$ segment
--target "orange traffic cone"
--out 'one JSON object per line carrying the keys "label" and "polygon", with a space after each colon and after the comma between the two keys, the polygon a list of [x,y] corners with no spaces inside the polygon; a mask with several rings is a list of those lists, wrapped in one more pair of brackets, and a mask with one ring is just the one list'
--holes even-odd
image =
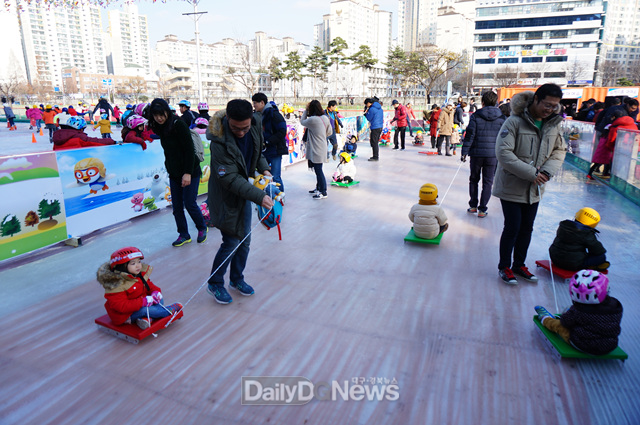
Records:
{"label": "orange traffic cone", "polygon": [[35,135],[35,133],[32,133],[32,143],[37,143]]}
{"label": "orange traffic cone", "polygon": [[41,126],[39,130],[39,135],[42,136],[43,136],[43,131]]}

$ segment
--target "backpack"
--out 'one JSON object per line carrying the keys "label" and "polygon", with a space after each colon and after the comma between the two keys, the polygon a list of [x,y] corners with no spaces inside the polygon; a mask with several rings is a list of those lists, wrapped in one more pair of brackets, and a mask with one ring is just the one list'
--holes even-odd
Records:
{"label": "backpack", "polygon": [[194,129],[189,129],[194,148],[195,154],[199,162],[200,162],[204,161],[205,157],[204,156],[204,147],[200,134],[195,131]]}
{"label": "backpack", "polygon": [[[282,202],[278,201],[274,201],[274,207],[270,210],[260,205],[257,206],[258,216],[259,220],[268,230],[272,228],[277,227],[278,231],[279,240],[282,240],[281,233],[280,225],[282,217],[283,207]],[[267,194],[273,198],[275,197],[273,190],[274,185],[268,185],[264,190]]]}

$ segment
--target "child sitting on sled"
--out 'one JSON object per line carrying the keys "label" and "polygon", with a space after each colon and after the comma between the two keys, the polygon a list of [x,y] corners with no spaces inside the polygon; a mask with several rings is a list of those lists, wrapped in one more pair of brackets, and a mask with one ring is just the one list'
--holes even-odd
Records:
{"label": "child sitting on sled", "polygon": [[351,155],[355,155],[356,153],[357,147],[357,143],[358,139],[356,135],[351,133],[347,135],[344,146],[343,150]]}
{"label": "child sitting on sled", "polygon": [[101,265],[97,272],[97,280],[104,288],[106,301],[105,308],[113,324],[118,325],[134,323],[141,329],[147,329],[151,324],[151,320],[162,318],[179,312],[182,308],[181,303],[175,303],[167,307],[164,306],[164,300],[160,289],[149,278],[153,267],[141,262],[144,258],[142,252],[134,247],[125,247],[114,252],[111,256],[109,261]]}
{"label": "child sitting on sled", "polygon": [[414,138],[413,144],[416,145],[424,145],[424,138],[422,133],[423,132],[419,130],[416,132],[416,136]]}
{"label": "child sitting on sled", "polygon": [[332,181],[339,182],[349,183],[353,182],[357,171],[355,165],[354,161],[349,153],[343,151],[340,155],[340,162],[337,167],[337,168],[332,177]]}
{"label": "child sitting on sled", "polygon": [[420,188],[419,195],[419,200],[417,204],[413,205],[408,216],[413,223],[414,231],[417,237],[425,239],[433,239],[448,229],[447,217],[443,209],[437,203],[438,190],[435,184],[427,183]]}
{"label": "child sitting on sled", "polygon": [[565,220],[560,223],[554,240],[549,249],[550,258],[554,266],[569,270],[592,269],[602,271],[607,269],[610,265],[606,258],[606,250],[597,238],[598,230],[595,229],[600,220],[598,212],[592,208],[584,207],[577,212],[574,220]]}
{"label": "child sitting on sled", "polygon": [[608,279],[606,275],[592,270],[581,270],[571,278],[569,290],[573,305],[557,319],[542,306],[536,306],[535,310],[542,325],[562,337],[564,341],[581,351],[594,355],[602,355],[612,352],[618,345],[618,337],[621,331],[620,325],[623,312],[622,304],[615,298],[608,295]]}

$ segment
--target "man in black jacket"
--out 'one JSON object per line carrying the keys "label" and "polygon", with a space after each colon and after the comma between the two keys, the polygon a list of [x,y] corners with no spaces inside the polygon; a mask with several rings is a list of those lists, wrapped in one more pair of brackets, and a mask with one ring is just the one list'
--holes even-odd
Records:
{"label": "man in black jacket", "polygon": [[[491,196],[493,181],[497,165],[495,150],[496,139],[502,125],[506,118],[496,106],[497,96],[493,91],[487,91],[482,96],[482,108],[472,113],[463,143],[461,161],[465,162],[468,154],[470,156],[469,207],[466,212],[475,213],[481,218],[487,215],[487,205]],[[482,174],[482,190],[479,204],[478,201],[478,184]]]}
{"label": "man in black jacket", "polygon": [[281,177],[282,163],[282,155],[288,154],[288,146],[286,140],[286,136],[287,128],[285,120],[276,107],[269,102],[267,96],[263,93],[255,93],[252,97],[253,106],[255,110],[254,115],[261,119],[264,138],[264,147],[263,154],[270,167],[274,182],[280,184],[280,190],[284,193],[284,185]]}

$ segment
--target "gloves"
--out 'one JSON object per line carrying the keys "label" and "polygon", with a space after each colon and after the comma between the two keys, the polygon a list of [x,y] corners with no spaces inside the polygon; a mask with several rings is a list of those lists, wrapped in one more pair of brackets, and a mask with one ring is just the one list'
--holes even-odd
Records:
{"label": "gloves", "polygon": [[141,146],[143,150],[143,151],[147,149],[147,146],[144,140],[143,140],[141,144]]}
{"label": "gloves", "polygon": [[156,302],[153,296],[145,296],[147,297],[143,297],[143,307],[147,307],[152,305],[156,303]]}
{"label": "gloves", "polygon": [[466,159],[467,155],[462,155],[461,158],[461,162],[466,162]]}
{"label": "gloves", "polygon": [[163,297],[160,291],[155,291],[151,294],[155,302],[155,304],[159,304]]}

